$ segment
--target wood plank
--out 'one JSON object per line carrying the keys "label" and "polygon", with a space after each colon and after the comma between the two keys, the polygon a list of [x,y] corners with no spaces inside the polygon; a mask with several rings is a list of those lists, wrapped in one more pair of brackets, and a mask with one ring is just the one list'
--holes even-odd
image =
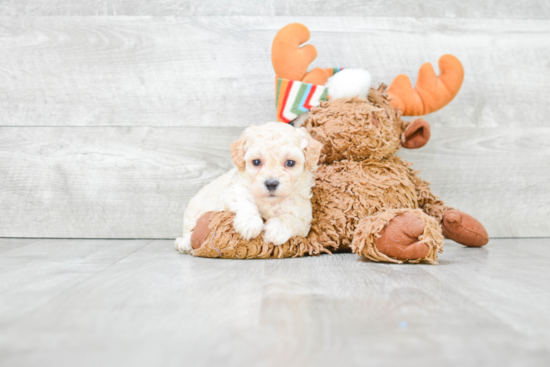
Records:
{"label": "wood plank", "polygon": [[[328,256],[315,259],[316,265],[306,264],[307,259],[296,259],[292,265],[282,262],[267,262],[264,274],[266,282],[262,307],[262,327],[270,331],[266,343],[271,346],[263,352],[264,360],[277,360],[278,365],[347,365],[354,362],[342,363],[342,358],[352,355],[356,365],[381,365],[402,366],[414,361],[414,365],[442,365],[454,360],[461,360],[460,364],[479,365],[479,360],[490,361],[487,365],[520,362],[518,351],[524,348],[531,349],[533,353],[526,364],[540,365],[548,356],[548,335],[545,330],[550,321],[546,313],[550,292],[550,288],[530,283],[544,272],[541,258],[531,270],[531,254],[519,254],[505,262],[500,261],[511,253],[518,253],[523,246],[530,246],[528,240],[501,247],[501,240],[495,240],[488,248],[471,250],[448,241],[439,266],[413,266],[395,267],[391,265],[359,262],[353,254]],[[519,274],[505,276],[511,266],[523,268]],[[511,351],[505,356],[497,352],[504,345],[510,345]],[[542,254],[550,254],[547,238],[544,248],[539,248]],[[480,274],[478,269],[484,265],[492,271]],[[540,305],[532,305],[533,298],[542,298]],[[508,285],[512,278],[516,280],[509,294]],[[515,298],[513,307],[503,299]],[[521,294],[532,293],[530,298],[521,298]],[[514,339],[523,346],[512,346]],[[468,350],[467,355],[460,355],[462,349]],[[548,271],[540,280],[548,278]],[[493,308],[497,303],[502,306]]]}
{"label": "wood plank", "polygon": [[266,1],[254,0],[157,0],[153,2],[140,0],[49,0],[46,7],[42,0],[3,0],[0,4],[0,15],[21,16],[37,15],[60,16],[88,15],[95,16],[115,15],[194,16],[219,16],[228,15],[269,16],[350,16],[393,17],[406,17],[425,18],[429,17],[452,18],[513,18],[548,19],[550,15],[550,8],[547,2],[539,0],[528,0],[520,2],[512,0],[480,2],[472,0],[458,2],[450,0],[426,0],[421,3],[411,0],[398,0],[390,2],[379,0],[357,0],[345,2],[345,6],[337,2],[325,0],[304,0],[297,2],[289,0]]}
{"label": "wood plank", "polygon": [[[1,17],[0,90],[0,124],[4,126],[241,126],[275,120],[273,73],[270,60],[270,46],[276,31],[289,22],[303,20],[310,28],[319,56],[312,66],[337,67],[363,67],[371,72],[375,83],[389,83],[397,74],[406,73],[414,80],[420,65],[425,62],[436,64],[441,54],[452,53],[462,60],[467,74],[463,89],[452,104],[430,117],[435,124],[443,126],[530,127],[546,126],[550,108],[543,98],[550,93],[550,75],[547,62],[550,57],[550,24],[545,20],[499,19],[446,19],[439,18],[313,17],[302,19],[287,17],[230,17]],[[522,4],[520,9],[530,8]]]}
{"label": "wood plank", "polygon": [[[0,297],[0,325],[4,326],[14,322],[28,314],[34,312],[79,284],[86,281],[94,275],[104,270],[144,246],[151,241],[145,240],[54,240],[36,240],[31,244],[0,253],[0,277],[2,281],[2,290]],[[1,246],[12,241],[5,239],[0,239]]]}
{"label": "wood plank", "polygon": [[0,253],[2,253],[28,245],[37,241],[38,241],[38,239],[28,238],[5,238],[0,241]]}
{"label": "wood plank", "polygon": [[450,205],[471,214],[485,224],[491,237],[544,237],[550,235],[550,225],[539,219],[550,215],[550,192],[549,188],[550,168],[546,162],[550,162],[550,148],[545,142],[550,132],[549,128],[537,128],[521,130],[517,128],[463,128],[433,127],[430,142],[424,148],[416,150],[401,149],[400,155],[414,164],[414,168],[422,171],[421,176],[432,184],[433,192]]}
{"label": "wood plank", "polygon": [[[181,223],[186,204],[199,189],[232,167],[228,146],[241,132],[241,128],[204,127],[200,128],[0,128],[0,198],[3,214],[0,218],[0,237],[107,238],[174,238],[181,234]],[[550,193],[548,189],[550,149],[546,142],[550,140],[550,128],[459,128],[433,127],[431,142],[424,149],[400,152],[404,157],[415,164],[414,168],[423,170],[422,177],[432,182],[432,190],[449,204],[473,215],[484,223],[491,237],[538,237],[550,235]]]}
{"label": "wood plank", "polygon": [[[526,239],[501,239],[492,241],[491,246],[475,251],[457,246],[448,246],[440,264],[446,267],[444,272],[438,271],[432,268],[425,268],[429,273],[435,276],[449,286],[463,293],[470,300],[484,309],[490,310],[494,316],[514,330],[525,335],[530,339],[538,339],[550,345],[550,335],[546,332],[550,327],[550,317],[539,317],[550,308],[550,297],[544,297],[550,294],[550,274],[547,263],[550,258],[550,238]],[[466,267],[473,271],[465,271]]]}
{"label": "wood plank", "polygon": [[0,237],[152,238],[175,238],[182,230],[183,211],[187,203],[200,188],[233,167],[229,152],[229,144],[240,135],[240,128],[2,128],[0,148],[0,200],[3,204],[4,215],[0,219]]}
{"label": "wood plank", "polygon": [[[167,366],[183,361],[199,366],[225,365],[228,361],[236,359],[251,366],[254,360],[246,353],[231,357],[240,341],[239,334],[253,330],[259,318],[264,262],[220,261],[213,259],[198,261],[190,256],[179,255],[174,249],[172,241],[155,241],[121,260],[46,304],[20,321],[3,328],[12,332],[0,335],[0,361],[7,365],[20,361],[30,363],[41,354],[45,359],[54,345],[60,342],[69,353],[63,353],[58,362],[64,365],[76,357],[82,358],[84,365],[135,365],[149,364]],[[27,338],[20,339],[16,336],[29,326],[29,321],[44,313],[50,314],[49,320],[34,325],[43,330],[51,328],[47,325],[54,319],[57,325],[47,339],[41,332],[33,333]],[[97,353],[96,347],[112,355],[107,362],[103,353]],[[85,259],[74,253],[74,263],[78,264]],[[22,358],[19,350],[36,350]],[[102,333],[108,329],[111,336],[106,338]],[[27,291],[29,298],[36,294],[32,291]],[[216,352],[212,353],[212,345],[217,345]],[[130,341],[137,336],[136,344]],[[37,348],[36,343],[44,345]]]}
{"label": "wood plank", "polygon": [[[3,326],[0,336],[0,364],[9,366],[52,365],[59,366],[182,365],[205,366],[335,366],[382,365],[386,366],[499,365],[545,366],[550,357],[549,314],[550,291],[545,262],[550,255],[549,240],[523,239],[514,241],[497,240],[482,249],[471,249],[448,242],[438,265],[392,265],[360,261],[352,254],[293,259],[241,261],[197,258],[176,253],[170,241],[154,241],[59,294],[54,287],[44,287],[39,270],[43,268],[44,257],[73,270],[90,263],[89,241],[50,240],[36,246],[39,256],[20,256],[22,270],[0,266],[5,277],[12,277],[13,272],[30,274],[21,285],[21,292],[31,303],[47,295],[51,296],[48,302]],[[105,259],[119,257],[120,247],[93,241]],[[60,278],[50,281],[64,288],[69,282]],[[538,260],[523,249],[530,249],[542,256]],[[13,317],[14,309],[1,314],[7,318]],[[13,294],[0,294],[2,301],[12,298]]]}

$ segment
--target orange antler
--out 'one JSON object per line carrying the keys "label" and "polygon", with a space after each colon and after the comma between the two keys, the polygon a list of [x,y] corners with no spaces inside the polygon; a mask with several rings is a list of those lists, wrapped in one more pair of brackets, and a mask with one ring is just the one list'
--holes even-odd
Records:
{"label": "orange antler", "polygon": [[443,55],[439,60],[440,77],[437,77],[431,63],[425,63],[420,68],[416,85],[414,89],[409,79],[406,75],[402,74],[395,78],[388,89],[388,95],[392,98],[391,102],[394,108],[399,108],[405,116],[415,116],[424,115],[439,110],[450,102],[457,94],[462,84],[464,77],[464,71],[462,65],[458,59],[451,55]]}
{"label": "orange antler", "polygon": [[317,57],[317,51],[313,45],[307,45],[300,48],[299,46],[308,41],[310,37],[310,33],[307,27],[299,23],[293,23],[282,28],[277,34],[272,45],[272,63],[277,77],[284,79],[302,81],[319,85],[324,85],[329,76],[325,69],[317,68],[308,73],[307,72],[308,67],[313,60]]}

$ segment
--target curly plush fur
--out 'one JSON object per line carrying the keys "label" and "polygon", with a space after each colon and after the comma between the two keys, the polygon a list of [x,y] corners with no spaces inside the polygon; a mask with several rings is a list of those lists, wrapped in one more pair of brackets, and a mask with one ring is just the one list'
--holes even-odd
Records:
{"label": "curly plush fur", "polygon": [[[411,122],[403,121],[399,112],[392,107],[385,93],[386,88],[383,84],[379,89],[371,89],[367,100],[358,97],[337,99],[322,103],[319,107],[312,109],[304,125],[313,138],[323,143],[319,167],[315,174],[315,185],[312,191],[313,219],[308,237],[294,237],[283,245],[277,246],[264,242],[262,236],[249,241],[244,240],[232,229],[233,213],[215,213],[209,222],[208,233],[201,245],[191,253],[196,256],[232,258],[280,258],[329,253],[339,250],[350,250],[370,260],[397,263],[406,262],[417,263],[422,262],[435,264],[443,246],[442,222],[446,213],[453,209],[446,205],[430,191],[429,184],[421,179],[408,163],[395,155],[402,144]],[[420,234],[411,240],[420,246],[427,246],[425,254],[418,258],[394,258],[384,253],[376,246],[384,228],[390,228],[393,219],[405,213],[420,223]],[[483,226],[466,214],[452,210],[476,224],[478,232],[487,236]]]}

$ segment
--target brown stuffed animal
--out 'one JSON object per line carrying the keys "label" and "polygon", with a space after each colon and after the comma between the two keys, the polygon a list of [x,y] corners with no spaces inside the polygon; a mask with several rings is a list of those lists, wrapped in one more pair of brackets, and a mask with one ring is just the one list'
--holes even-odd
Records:
{"label": "brown stuffed animal", "polygon": [[[422,66],[415,90],[406,76],[399,76],[388,89],[383,85],[377,89],[371,89],[367,99],[355,97],[334,99],[324,102],[310,111],[304,125],[313,138],[324,144],[312,197],[313,219],[308,237],[296,237],[279,246],[264,242],[261,236],[249,241],[243,240],[233,229],[233,214],[228,212],[206,213],[197,224],[192,237],[193,255],[207,257],[240,258],[279,258],[321,254],[341,250],[350,250],[373,261],[425,263],[437,263],[437,252],[442,252],[444,236],[467,246],[477,247],[485,245],[489,239],[484,226],[471,216],[447,206],[430,191],[428,183],[416,175],[409,163],[394,155],[401,146],[412,149],[423,147],[430,137],[430,125],[420,117],[410,122],[401,120],[402,110],[407,115],[432,112],[442,107],[453,99],[462,83],[463,71],[460,62],[452,56],[446,55],[440,59],[441,76],[437,77],[430,66]],[[291,25],[281,29],[274,42],[274,46],[296,48],[310,37],[303,34],[305,26]],[[283,56],[273,57],[274,68],[278,77],[305,78],[308,64],[298,63],[299,70],[293,70],[291,61]],[[310,63],[315,58],[316,52],[312,45],[306,56]],[[299,53],[286,49],[283,53],[292,57]],[[291,38],[297,34],[292,41],[278,37]]]}

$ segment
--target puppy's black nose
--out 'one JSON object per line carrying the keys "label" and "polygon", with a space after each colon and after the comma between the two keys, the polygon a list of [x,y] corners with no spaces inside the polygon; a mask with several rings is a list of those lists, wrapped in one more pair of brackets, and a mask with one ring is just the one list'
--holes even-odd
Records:
{"label": "puppy's black nose", "polygon": [[275,191],[277,188],[279,184],[279,182],[280,181],[271,179],[272,180],[267,180],[265,181],[265,185],[269,192],[270,191]]}

